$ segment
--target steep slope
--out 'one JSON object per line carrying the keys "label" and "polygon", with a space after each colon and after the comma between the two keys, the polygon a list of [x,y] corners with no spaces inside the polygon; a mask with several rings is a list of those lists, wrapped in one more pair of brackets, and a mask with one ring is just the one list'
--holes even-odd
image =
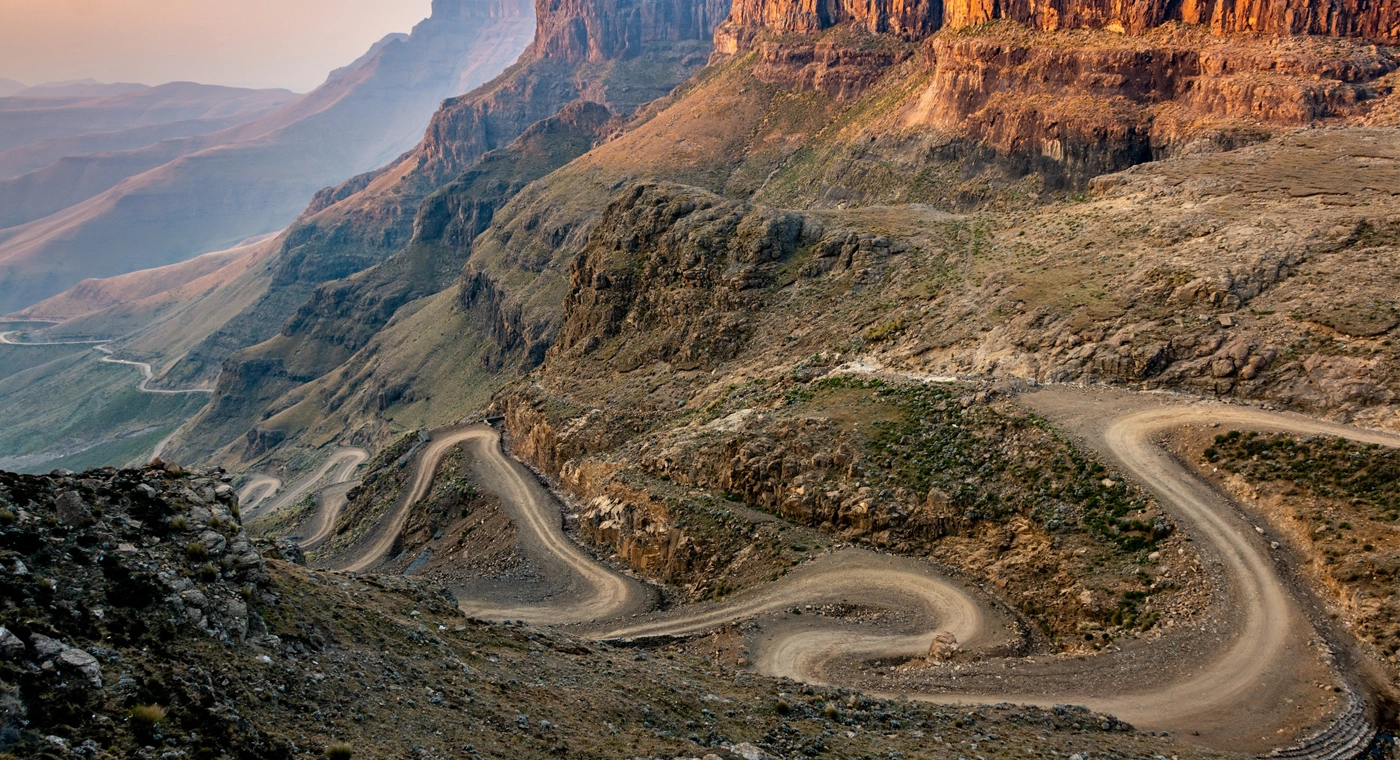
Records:
{"label": "steep slope", "polygon": [[[274,281],[262,303],[237,318],[190,355],[170,376],[184,382],[213,376],[234,350],[270,339],[320,285],[380,262],[411,243],[419,202],[494,150],[575,100],[590,100],[623,116],[667,92],[705,62],[710,33],[721,15],[713,3],[641,3],[621,8],[603,4],[540,9],[538,39],[515,66],[477,91],[443,104],[420,147],[398,163],[320,195],[307,216],[287,233]],[[583,138],[581,116],[592,134],[600,125],[601,107],[578,105],[575,111],[540,127],[512,151],[538,155],[517,168],[499,160],[456,186],[465,196],[459,200],[444,195],[446,204],[466,203],[452,212],[479,217],[460,224],[479,231],[496,208],[528,181],[549,171],[592,144],[598,135]],[[392,284],[401,292],[387,303],[371,292],[363,297],[377,301],[368,325],[359,326],[348,312],[326,334],[352,336],[348,347],[319,345],[295,361],[308,374],[294,373],[294,385],[322,375],[355,349],[403,303],[441,289],[456,272],[474,236],[459,228],[442,251],[409,251],[442,274],[408,287]],[[269,391],[283,389],[286,380],[262,383],[283,372],[281,352],[224,368],[229,383],[252,383]],[[241,394],[220,394],[239,406],[238,411],[211,409],[206,418],[244,425],[249,408]],[[571,18],[600,35],[596,41],[571,43],[560,29],[572,28]],[[388,270],[345,287],[360,293],[396,277]],[[634,32],[618,36],[617,18],[641,25]],[[348,297],[320,298],[323,308]],[[440,222],[419,217],[430,229]]]}
{"label": "steep slope", "polygon": [[[15,314],[15,318],[20,318],[61,323],[117,305],[139,300],[173,290],[221,269],[248,252],[251,244],[219,252],[210,253],[179,263],[157,269],[131,273],[110,278],[85,280],[66,291]],[[37,340],[52,339],[52,330]],[[121,335],[126,331],[118,331],[112,335]],[[60,331],[71,335],[70,329]]]}
{"label": "steep slope", "polygon": [[500,72],[528,43],[531,24],[529,4],[464,0],[438,0],[434,14],[406,39],[391,39],[353,69],[336,73],[323,87],[274,114],[226,132],[158,144],[138,151],[136,156],[113,156],[99,163],[122,164],[128,168],[92,172],[110,180],[142,162],[155,166],[75,206],[0,234],[0,312],[22,308],[62,290],[86,276],[105,276],[168,264],[286,226],[319,188],[386,162],[412,145],[441,99],[467,90]]}

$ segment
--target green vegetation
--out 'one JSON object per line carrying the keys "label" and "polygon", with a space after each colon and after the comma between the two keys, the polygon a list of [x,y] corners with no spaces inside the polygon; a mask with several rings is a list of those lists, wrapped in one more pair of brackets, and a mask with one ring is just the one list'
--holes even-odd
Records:
{"label": "green vegetation", "polygon": [[948,505],[972,520],[1000,520],[1016,512],[1040,522],[1048,530],[1082,530],[1127,552],[1149,550],[1171,530],[1164,522],[1148,523],[1130,516],[1149,508],[1149,498],[1083,452],[1035,415],[1009,414],[984,405],[962,405],[957,397],[967,391],[954,387],[890,385],[878,380],[837,378],[818,381],[821,389],[854,387],[872,391],[876,399],[895,406],[901,413],[896,420],[876,420],[867,435],[870,460],[895,483],[921,495],[936,491],[947,498]]}
{"label": "green vegetation", "polygon": [[1226,471],[1240,474],[1253,481],[1289,481],[1312,495],[1348,500],[1352,506],[1364,508],[1371,519],[1394,521],[1400,517],[1400,451],[1371,444],[1362,444],[1340,438],[1312,437],[1299,439],[1284,435],[1264,435],[1254,432],[1231,431],[1217,436],[1213,445],[1205,450],[1205,458]]}
{"label": "green vegetation", "polygon": [[78,471],[101,466],[123,466],[148,456],[156,444],[209,400],[204,394],[173,395],[141,393],[138,389],[140,374],[132,367],[102,363],[92,351],[62,357],[35,369],[0,379],[0,430],[0,460],[15,457],[4,466],[7,470],[45,471],[61,468]]}

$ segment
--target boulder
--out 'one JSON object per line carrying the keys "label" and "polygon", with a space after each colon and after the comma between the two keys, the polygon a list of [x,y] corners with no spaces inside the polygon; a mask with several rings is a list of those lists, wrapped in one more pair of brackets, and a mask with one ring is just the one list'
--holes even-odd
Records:
{"label": "boulder", "polygon": [[57,517],[60,523],[71,526],[86,526],[93,521],[92,513],[79,494],[75,491],[67,491],[58,496],[54,501]]}

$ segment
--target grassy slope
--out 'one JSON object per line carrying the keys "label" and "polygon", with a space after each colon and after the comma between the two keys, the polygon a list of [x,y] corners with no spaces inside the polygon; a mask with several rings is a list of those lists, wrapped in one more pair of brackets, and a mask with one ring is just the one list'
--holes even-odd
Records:
{"label": "grassy slope", "polygon": [[[7,432],[0,440],[0,457],[49,455],[23,469],[50,469],[52,459],[87,452],[87,456],[69,461],[82,465],[124,465],[140,454],[139,448],[149,449],[174,426],[182,422],[208,400],[202,395],[158,395],[138,392],[139,374],[133,367],[103,363],[91,351],[68,356],[0,380],[0,428]],[[95,441],[107,444],[100,452],[89,448]]]}

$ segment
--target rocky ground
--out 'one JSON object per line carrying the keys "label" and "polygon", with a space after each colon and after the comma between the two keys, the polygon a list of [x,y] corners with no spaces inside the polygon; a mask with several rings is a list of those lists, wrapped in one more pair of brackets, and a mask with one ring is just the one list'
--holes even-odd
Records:
{"label": "rocky ground", "polygon": [[1187,751],[1168,737],[1140,734],[1112,719],[1069,706],[1046,710],[1001,706],[968,710],[884,701],[843,689],[818,689],[737,672],[704,648],[681,644],[646,650],[614,648],[516,624],[491,625],[463,618],[441,586],[395,576],[354,577],[320,572],[258,554],[242,531],[226,474],[170,468],[35,476],[0,475],[0,688],[3,692],[0,758],[316,758],[336,744],[360,757],[723,757],[979,757],[1003,755],[1145,758],[1183,756]]}

